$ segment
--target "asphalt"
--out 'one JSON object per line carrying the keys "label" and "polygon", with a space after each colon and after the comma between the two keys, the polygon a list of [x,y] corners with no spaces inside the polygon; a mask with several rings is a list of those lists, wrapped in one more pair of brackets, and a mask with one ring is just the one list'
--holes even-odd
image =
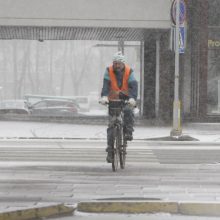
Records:
{"label": "asphalt", "polygon": [[[107,213],[111,212],[118,213],[150,213],[165,212],[173,214],[210,216],[220,216],[220,202],[207,201],[203,202],[195,201],[157,201],[153,200],[141,201],[117,201],[119,200],[101,201],[91,200],[86,202],[85,201],[72,205],[56,203],[58,204],[43,204],[37,207],[30,204],[26,207],[19,208],[0,212],[0,220],[25,220],[73,213],[76,210],[82,212],[86,212]],[[197,142],[197,144],[212,143],[220,147],[220,123],[188,123],[183,126],[183,134],[179,137],[170,137],[171,126],[166,126],[162,127],[158,126],[137,126],[136,128],[137,134],[133,137],[138,140],[151,141],[188,141]],[[5,122],[8,126],[9,132],[0,132],[0,138],[4,139],[43,139],[47,138],[52,139],[54,138],[59,139],[100,139],[100,140],[105,138],[105,132],[102,132],[106,125],[101,125],[97,128],[101,130],[98,133],[96,125],[81,125],[79,130],[83,128],[87,129],[91,132],[87,134],[76,133],[72,135],[66,132],[66,127],[59,124],[57,129],[51,130],[50,128],[58,125],[51,123],[50,126],[42,124],[36,128],[32,128],[33,124],[26,122],[29,124],[26,128],[22,126],[24,129],[22,135],[17,135],[18,129],[22,122],[17,122],[16,126],[13,122]],[[0,124],[0,130],[3,131],[3,130]],[[47,130],[45,134],[45,126]],[[77,128],[78,125],[73,125]]]}

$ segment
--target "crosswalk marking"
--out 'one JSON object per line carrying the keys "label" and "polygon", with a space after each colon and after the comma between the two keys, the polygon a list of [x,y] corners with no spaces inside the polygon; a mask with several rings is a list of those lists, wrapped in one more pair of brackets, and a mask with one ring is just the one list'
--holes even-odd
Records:
{"label": "crosswalk marking", "polygon": [[[0,147],[0,161],[55,161],[60,162],[64,161],[69,162],[80,162],[78,163],[87,162],[101,162],[105,161],[106,155],[105,149],[87,147],[89,148],[74,148],[74,146],[71,148],[48,148],[42,149],[36,148],[20,147],[19,149],[11,147],[6,149]],[[152,151],[148,149],[141,150],[135,149],[127,149],[127,162],[143,162],[147,163],[148,161],[152,163],[152,162],[159,163]]]}
{"label": "crosswalk marking", "polygon": [[[29,162],[33,161],[35,163],[39,161],[47,163],[52,162],[56,162],[61,164],[65,162],[77,164],[84,163],[105,163],[106,154],[105,149],[106,145],[106,141],[63,141],[65,142],[59,141],[36,141],[21,142],[17,143],[13,141],[0,142],[0,163],[13,162]],[[205,146],[175,145],[168,146],[170,144],[162,145],[156,145],[155,143],[143,142],[129,142],[127,153],[126,163],[161,164],[219,164],[220,160],[220,149],[217,145],[204,147]]]}

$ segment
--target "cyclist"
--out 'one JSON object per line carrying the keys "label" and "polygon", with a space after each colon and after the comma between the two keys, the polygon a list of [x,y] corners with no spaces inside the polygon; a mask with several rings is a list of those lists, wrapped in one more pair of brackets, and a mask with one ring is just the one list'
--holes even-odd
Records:
{"label": "cyclist", "polygon": [[[124,111],[125,138],[129,141],[133,140],[132,134],[134,130],[133,128],[134,124],[134,115],[133,110],[136,105],[137,94],[138,88],[138,84],[134,76],[134,72],[125,62],[125,58],[121,51],[119,51],[113,55],[113,63],[111,66],[107,67],[104,76],[103,87],[101,92],[101,96],[100,103],[103,104],[107,104],[109,100],[123,99],[127,99],[128,105],[125,106]],[[109,115],[109,124],[107,130],[107,145],[106,152],[108,152],[107,159],[106,157],[107,162],[111,163],[112,161],[111,155],[112,147],[113,143],[112,142],[111,115]]]}

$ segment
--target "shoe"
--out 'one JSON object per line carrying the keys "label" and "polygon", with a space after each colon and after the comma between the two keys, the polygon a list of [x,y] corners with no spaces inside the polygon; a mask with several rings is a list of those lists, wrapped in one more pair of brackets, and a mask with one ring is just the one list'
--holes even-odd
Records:
{"label": "shoe", "polygon": [[112,158],[112,153],[110,152],[108,152],[106,159],[106,160],[108,163],[112,163],[113,159]]}
{"label": "shoe", "polygon": [[134,130],[133,127],[129,126],[125,126],[124,129],[125,139],[128,141],[132,141],[133,139],[133,135],[132,135]]}
{"label": "shoe", "polygon": [[108,163],[112,163],[112,147],[110,146],[109,145],[106,149],[107,154],[108,152],[106,159],[106,160]]}
{"label": "shoe", "polygon": [[104,150],[107,152],[109,152],[113,149],[112,148],[111,146],[106,146],[108,147]]}
{"label": "shoe", "polygon": [[128,141],[132,141],[133,139],[132,133],[126,133],[125,135],[125,139]]}

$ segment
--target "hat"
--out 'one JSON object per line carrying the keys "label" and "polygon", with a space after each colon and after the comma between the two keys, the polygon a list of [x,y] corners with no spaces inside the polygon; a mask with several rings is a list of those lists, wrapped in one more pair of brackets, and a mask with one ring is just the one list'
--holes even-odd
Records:
{"label": "hat", "polygon": [[123,52],[119,51],[118,52],[114,54],[113,59],[113,63],[115,61],[125,63],[125,56],[121,53]]}

